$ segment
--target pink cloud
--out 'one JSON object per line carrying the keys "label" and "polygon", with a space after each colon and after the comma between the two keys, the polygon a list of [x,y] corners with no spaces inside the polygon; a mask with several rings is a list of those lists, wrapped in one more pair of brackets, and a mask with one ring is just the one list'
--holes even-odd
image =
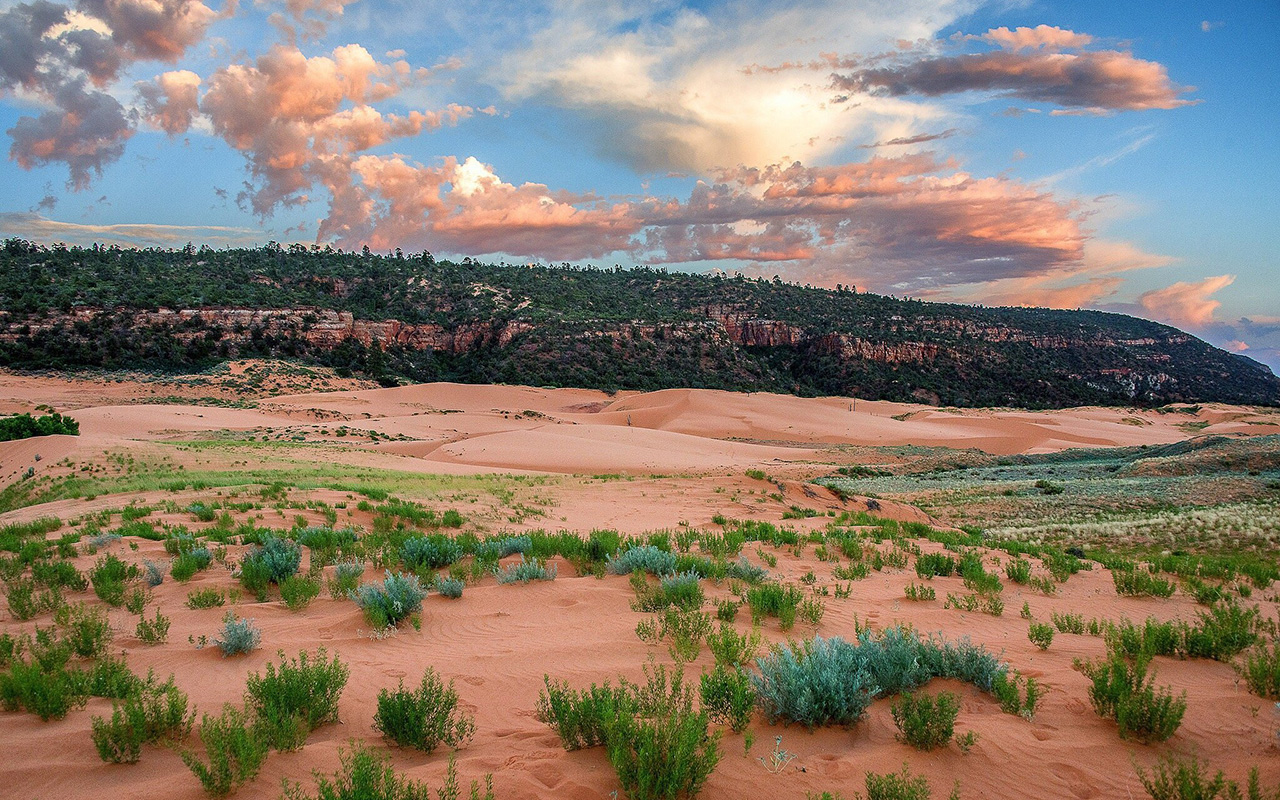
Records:
{"label": "pink cloud", "polygon": [[1011,30],[1007,27],[994,28],[977,38],[990,42],[1008,50],[1017,51],[1036,49],[1055,51],[1066,49],[1079,49],[1093,42],[1093,37],[1087,34],[1078,33],[1065,29],[1042,24],[1033,28],[1019,27]]}
{"label": "pink cloud", "polygon": [[1157,319],[1182,327],[1200,328],[1214,322],[1214,313],[1221,303],[1211,298],[1213,294],[1234,283],[1236,275],[1222,275],[1206,278],[1197,282],[1179,282],[1162,289],[1149,291],[1140,296],[1139,303],[1147,312]]}
{"label": "pink cloud", "polygon": [[147,120],[156,127],[172,135],[177,135],[188,130],[194,117],[199,111],[199,89],[202,82],[199,76],[188,70],[164,72],[151,82],[139,83],[137,88]]}

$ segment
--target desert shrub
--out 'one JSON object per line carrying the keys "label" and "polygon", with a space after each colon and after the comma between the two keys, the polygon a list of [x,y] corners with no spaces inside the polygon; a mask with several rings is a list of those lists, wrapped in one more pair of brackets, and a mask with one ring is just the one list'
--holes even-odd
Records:
{"label": "desert shrub", "polygon": [[956,561],[950,556],[943,553],[924,553],[916,557],[915,567],[917,576],[923,579],[932,578],[936,576],[946,577],[952,574],[956,568]]}
{"label": "desert shrub", "polygon": [[143,562],[144,571],[143,580],[147,586],[153,588],[163,583],[165,575],[168,570],[168,565],[151,561],[148,559]]}
{"label": "desert shrub", "polygon": [[219,607],[225,604],[226,600],[226,596],[224,592],[220,590],[212,588],[207,588],[190,592],[187,598],[186,605],[192,609],[202,609],[214,607]]}
{"label": "desert shrub", "polygon": [[961,560],[959,567],[965,586],[980,595],[988,596],[998,594],[1002,591],[1003,587],[997,574],[985,572],[982,558],[978,553],[974,552],[965,555]]}
{"label": "desert shrub", "polygon": [[269,750],[269,741],[251,722],[246,712],[226,704],[220,716],[203,715],[198,734],[206,751],[203,760],[191,750],[183,750],[180,754],[183,761],[196,776],[207,794],[213,797],[225,796],[256,776]]}
{"label": "desert shrub", "polygon": [[64,606],[56,612],[55,617],[62,639],[70,648],[73,654],[82,658],[97,658],[105,653],[113,638],[114,634],[104,609],[81,603],[71,606]]}
{"label": "desert shrub", "polygon": [[1052,625],[1032,622],[1028,631],[1028,637],[1030,641],[1043,651],[1048,649],[1051,644],[1054,637],[1054,629]]}
{"label": "desert shrub", "polygon": [[1172,596],[1176,587],[1174,583],[1163,579],[1144,569],[1135,568],[1113,570],[1112,575],[1117,594],[1128,596],[1152,596],[1166,598]]}
{"label": "desert shrub", "polygon": [[741,603],[731,599],[716,600],[716,615],[717,619],[723,622],[732,622],[736,619]]}
{"label": "desert shrub", "polygon": [[684,572],[660,578],[659,584],[660,592],[665,603],[683,609],[696,609],[701,607],[705,601],[705,596],[700,585],[698,573],[690,572]]}
{"label": "desert shrub", "polygon": [[875,688],[865,664],[861,663],[854,648],[841,640],[816,637],[808,641],[778,647],[767,656],[757,660],[759,674],[751,677],[762,707],[771,723],[779,719],[802,724],[809,728],[833,724],[850,726],[860,720],[870,703]]}
{"label": "desert shrub", "polygon": [[142,745],[162,741],[179,741],[189,735],[194,719],[194,712],[190,711],[187,695],[175,686],[172,677],[162,685],[149,680],[142,689],[114,705],[111,719],[95,716],[91,719],[91,734],[96,748],[103,761],[114,763],[134,763],[139,759]]}
{"label": "desert shrub", "polygon": [[[925,776],[913,776],[910,772],[908,765],[904,763],[902,771],[898,773],[879,774],[868,771],[865,776],[866,800],[931,800],[931,787]],[[954,792],[953,797],[957,796]]]}
{"label": "desert shrub", "polygon": [[554,565],[549,566],[535,558],[527,558],[522,555],[519,562],[500,567],[495,567],[493,572],[499,584],[520,583],[524,584],[534,580],[549,581],[556,579],[557,570]]}
{"label": "desert shrub", "polygon": [[1009,580],[1016,584],[1023,585],[1027,584],[1031,577],[1031,567],[1030,562],[1025,559],[1019,558],[1014,558],[1005,563],[1005,573]]}
{"label": "desert shrub", "polygon": [[936,590],[931,585],[910,583],[905,587],[905,598],[912,601],[927,601],[936,600]]}
{"label": "desert shrub", "polygon": [[530,554],[533,544],[531,537],[527,535],[520,536],[505,536],[495,539],[490,539],[480,543],[476,548],[475,554],[478,559],[489,561],[495,561],[516,554]]}
{"label": "desert shrub", "polygon": [[[331,780],[317,772],[312,773],[317,784],[315,794],[306,793],[300,783],[285,782],[283,800],[434,800],[458,800],[459,792],[455,757],[450,758],[443,784],[433,793],[427,784],[406,778],[395,771],[387,757],[362,744],[355,744],[351,750],[340,750],[340,769]],[[494,800],[491,774],[485,776],[485,789],[483,793],[478,782],[472,781],[469,797],[473,800]]]}
{"label": "desert shrub", "polygon": [[1133,738],[1143,742],[1166,741],[1179,727],[1186,707],[1185,692],[1179,697],[1174,697],[1168,687],[1157,689],[1154,685],[1154,675],[1148,675],[1150,656],[1145,654],[1132,659],[1112,650],[1107,658],[1094,662],[1080,663],[1080,669],[1090,680],[1089,697],[1095,711],[1099,716],[1116,720],[1122,738]]}
{"label": "desert shrub", "polygon": [[7,667],[13,660],[20,657],[24,648],[24,643],[21,637],[16,638],[8,633],[0,633],[0,669]]}
{"label": "desert shrub", "polygon": [[386,738],[402,746],[412,747],[430,753],[442,743],[456,749],[467,743],[475,733],[474,719],[458,708],[458,697],[452,681],[446,686],[432,668],[428,667],[417,690],[406,690],[402,680],[396,691],[384,690],[379,692],[374,727]]}
{"label": "desert shrub", "polygon": [[[179,554],[170,563],[170,573],[174,579],[184,583],[189,580],[198,572],[208,567],[212,561],[212,554],[206,547],[198,547]],[[263,566],[259,571],[267,569]]]}
{"label": "desert shrub", "polygon": [[250,652],[259,646],[262,635],[251,619],[238,618],[235,613],[229,611],[223,618],[223,626],[220,637],[214,638],[213,643],[221,650],[223,657]]}
{"label": "desert shrub", "polygon": [[1280,800],[1280,786],[1270,791],[1263,789],[1257,767],[1251,769],[1244,793],[1235,781],[1227,779],[1221,769],[1209,778],[1207,767],[1194,755],[1184,759],[1166,753],[1159,761],[1149,774],[1136,766],[1139,779],[1152,800],[1215,800],[1220,797],[1226,800]]}
{"label": "desert shrub", "polygon": [[838,565],[832,569],[832,575],[834,579],[847,581],[860,580],[867,578],[870,574],[871,568],[868,562],[858,561],[845,565]]}
{"label": "desert shrub", "polygon": [[32,577],[36,584],[52,589],[66,588],[76,591],[84,591],[89,585],[85,577],[70,562],[61,560],[49,561],[36,561],[31,564]]}
{"label": "desert shrub", "polygon": [[1270,647],[1262,645],[1247,654],[1235,668],[1245,680],[1251,692],[1262,697],[1274,700],[1280,700],[1280,643],[1273,643]]}
{"label": "desert shrub", "polygon": [[985,613],[994,616],[1002,616],[1004,608],[1004,603],[998,595],[994,594],[971,593],[959,595],[952,593],[948,593],[943,608],[952,608],[972,612]]}
{"label": "desert shrub", "polygon": [[705,712],[695,713],[692,709],[692,694],[683,681],[682,673],[677,672],[669,678],[662,666],[651,670],[646,667],[646,685],[628,687],[636,702],[634,709],[619,713],[607,727],[605,743],[608,757],[628,798],[639,800],[696,796],[719,761],[719,733],[708,733],[708,716]]}
{"label": "desert shrub", "polygon": [[765,581],[768,577],[768,571],[763,567],[752,563],[744,556],[739,556],[737,560],[727,563],[725,571],[726,577],[742,581],[748,584],[754,585]]}
{"label": "desert shrub", "polygon": [[816,628],[821,622],[826,610],[825,604],[818,596],[814,596],[803,599],[798,609],[798,614],[801,620],[810,625]]}
{"label": "desert shrub", "polygon": [[746,667],[753,663],[762,642],[761,634],[754,629],[748,634],[739,634],[734,627],[722,622],[716,632],[707,634],[706,640],[717,664],[732,667]]}
{"label": "desert shrub", "polygon": [[1186,639],[1189,628],[1185,623],[1178,621],[1161,622],[1153,618],[1149,618],[1141,625],[1136,625],[1127,619],[1108,626],[1104,632],[1104,637],[1109,650],[1133,658],[1155,655],[1172,656],[1184,656],[1186,652]]}
{"label": "desert shrub", "polygon": [[365,568],[364,562],[359,560],[352,560],[337,563],[334,568],[334,573],[328,584],[330,595],[334,600],[346,597],[352,592],[356,590]]}
{"label": "desert shrub", "polygon": [[280,585],[281,598],[290,610],[301,610],[320,594],[320,584],[318,580],[303,575],[293,575],[284,579]]}
{"label": "desert shrub", "polygon": [[805,598],[800,589],[791,584],[766,583],[748,588],[745,599],[751,610],[753,623],[759,624],[768,616],[777,617],[783,630],[787,630],[793,627],[800,603]]}
{"label": "desert shrub", "polygon": [[313,657],[303,650],[294,660],[286,660],[282,651],[278,654],[281,660],[278,666],[268,663],[263,674],[249,674],[246,685],[246,704],[265,731],[266,737],[273,747],[282,750],[297,749],[303,745],[308,733],[323,724],[338,721],[338,701],[349,677],[349,667],[334,655],[330,661],[324,648],[320,648]]}
{"label": "desert shrub", "polygon": [[42,613],[58,609],[63,603],[63,599],[57,588],[49,588],[38,592],[36,584],[33,580],[20,579],[9,582],[6,592],[7,605],[14,618],[23,621],[29,620]]}
{"label": "desert shrub", "polygon": [[27,438],[59,434],[66,435],[79,435],[79,424],[77,420],[54,411],[44,416],[34,417],[27,412],[0,418],[0,441],[9,441]]}
{"label": "desert shrub", "polygon": [[435,583],[435,590],[442,596],[454,599],[461,598],[466,583],[461,579],[452,577],[441,576],[437,576]]}
{"label": "desert shrub", "polygon": [[6,672],[0,673],[0,706],[9,711],[25,710],[35,714],[43,721],[62,719],[71,709],[83,707],[89,694],[88,688],[81,674],[60,665],[48,670],[43,669],[39,663],[15,660]]}
{"label": "desert shrub", "polygon": [[1234,603],[1218,603],[1207,612],[1198,612],[1198,622],[1188,630],[1186,637],[1186,648],[1188,656],[1207,658],[1226,662],[1258,641],[1257,626],[1259,615],[1257,607],[1246,609]]}
{"label": "desert shrub", "polygon": [[85,687],[91,696],[115,699],[124,699],[134,695],[144,687],[145,683],[130,671],[123,660],[104,656],[96,661],[84,677]]}
{"label": "desert shrub", "polygon": [[406,540],[400,548],[400,558],[406,569],[414,572],[447,567],[462,558],[464,554],[462,547],[450,537],[438,534],[427,536],[414,537]]}
{"label": "desert shrub", "polygon": [[395,626],[398,622],[421,609],[422,601],[427,593],[416,576],[387,571],[381,583],[361,584],[357,590],[350,592],[349,596],[364,613],[366,619],[373,628],[382,629]]}
{"label": "desert shrub", "polygon": [[672,606],[666,609],[661,617],[657,637],[668,641],[668,647],[673,660],[684,662],[695,660],[700,652],[701,643],[711,632],[711,617],[704,613]]}
{"label": "desert shrub", "polygon": [[714,722],[729,725],[734,732],[741,732],[749,725],[756,700],[756,693],[745,669],[719,663],[712,671],[701,676],[700,683],[700,694],[701,706]]}
{"label": "desert shrub", "polygon": [[676,571],[677,560],[675,554],[661,550],[653,545],[640,545],[629,549],[607,559],[607,570],[614,574],[629,574],[638,570],[659,576],[667,575]]}
{"label": "desert shrub", "polygon": [[135,634],[139,640],[146,644],[152,645],[166,643],[170,625],[170,619],[162,615],[157,607],[154,618],[148,619],[144,616],[140,618],[135,630]]}
{"label": "desert shrub", "polygon": [[1057,612],[1051,612],[1051,620],[1054,626],[1059,632],[1077,634],[1082,636],[1085,632],[1085,622],[1082,615],[1078,614],[1061,614]]}
{"label": "desert shrub", "polygon": [[112,606],[121,606],[124,602],[127,583],[137,578],[140,573],[136,565],[127,565],[113,554],[108,554],[97,561],[89,573],[90,582],[96,595],[104,602]]}
{"label": "desert shrub", "polygon": [[949,743],[954,733],[954,724],[959,711],[959,697],[952,692],[942,692],[935,696],[918,693],[909,693],[902,695],[890,706],[894,722],[899,731],[899,739],[919,750],[926,751],[936,749]]}
{"label": "desert shrub", "polygon": [[616,688],[605,682],[601,687],[594,684],[581,691],[570,689],[567,682],[553,682],[549,676],[544,676],[545,689],[540,692],[536,708],[537,719],[553,728],[558,734],[565,749],[569,751],[603,745],[610,726],[619,715],[633,711],[636,702],[625,683]]}

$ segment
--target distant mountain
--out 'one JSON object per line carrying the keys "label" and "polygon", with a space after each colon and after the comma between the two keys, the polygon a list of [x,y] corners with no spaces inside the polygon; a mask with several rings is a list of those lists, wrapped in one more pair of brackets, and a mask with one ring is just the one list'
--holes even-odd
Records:
{"label": "distant mountain", "polygon": [[648,390],[680,386],[915,401],[961,406],[1006,405],[1039,408],[1088,404],[1160,406],[1175,401],[1280,405],[1280,380],[1261,364],[1216,348],[1176,328],[1128,316],[1091,311],[979,307],[905,300],[842,289],[834,291],[737,277],[675,273],[647,268],[607,270],[440,261],[428,254],[387,256],[301,248],[147,250],[46,248],[11,238],[0,251],[0,365],[23,370],[90,368],[189,371],[235,357],[284,357],[318,362],[392,383],[400,378]]}

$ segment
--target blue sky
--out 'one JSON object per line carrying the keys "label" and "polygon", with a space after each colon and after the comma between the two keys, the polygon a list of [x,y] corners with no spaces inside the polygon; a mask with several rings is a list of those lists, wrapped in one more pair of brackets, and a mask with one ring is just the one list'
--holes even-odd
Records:
{"label": "blue sky", "polygon": [[848,2],[628,2],[432,3],[403,0],[275,0],[219,6],[195,0],[79,0],[78,4],[0,2],[0,125],[11,147],[0,171],[0,233],[39,240],[157,245],[301,242],[536,261],[667,265],[692,270],[717,269],[960,302],[1102,308],[1165,321],[1280,369],[1280,262],[1270,237],[1277,217],[1280,88],[1271,53],[1280,37],[1280,7],[1273,3],[1070,3],[916,0],[895,4]]}

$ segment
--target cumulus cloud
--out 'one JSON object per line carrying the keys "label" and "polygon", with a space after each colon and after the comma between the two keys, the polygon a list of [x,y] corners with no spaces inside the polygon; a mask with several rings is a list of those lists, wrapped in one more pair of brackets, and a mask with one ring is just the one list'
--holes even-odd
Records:
{"label": "cumulus cloud", "polygon": [[138,83],[137,88],[144,115],[151,124],[172,136],[180,134],[189,129],[195,116],[198,112],[199,91],[202,81],[198,75],[188,70],[177,70],[163,73],[151,82]]}
{"label": "cumulus cloud", "polygon": [[1057,27],[1042,24],[1033,28],[1025,27],[1018,27],[1012,30],[1007,27],[992,28],[978,38],[1008,50],[1017,51],[1036,49],[1054,51],[1083,48],[1093,42],[1092,36]]}
{"label": "cumulus cloud", "polygon": [[1202,328],[1214,322],[1214,313],[1221,305],[1220,301],[1214,299],[1210,296],[1235,282],[1236,275],[1221,275],[1207,278],[1197,282],[1179,282],[1164,288],[1146,292],[1139,297],[1139,305],[1154,318],[1181,327]]}
{"label": "cumulus cloud", "polygon": [[143,59],[174,60],[202,37],[217,14],[198,0],[81,0],[74,8],[43,0],[16,4],[0,14],[0,96],[21,92],[49,107],[38,116],[22,116],[7,132],[11,138],[10,157],[25,169],[55,163],[65,163],[69,173],[68,188],[80,190],[123,154],[125,143],[135,130],[135,117],[106,89],[128,65]]}

